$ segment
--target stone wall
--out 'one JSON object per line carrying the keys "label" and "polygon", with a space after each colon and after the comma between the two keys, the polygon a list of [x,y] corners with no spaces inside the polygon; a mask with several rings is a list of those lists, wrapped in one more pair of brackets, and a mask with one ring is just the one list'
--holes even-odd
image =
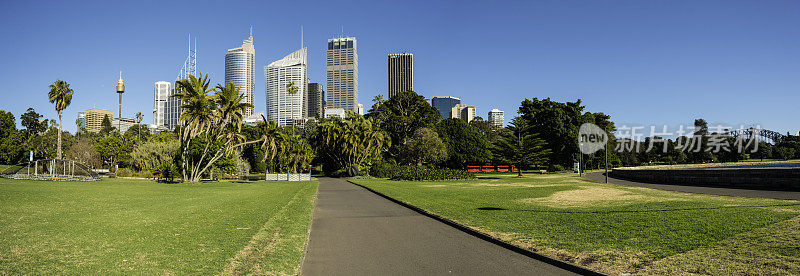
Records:
{"label": "stone wall", "polygon": [[620,168],[611,170],[611,176],[643,182],[680,185],[724,186],[729,187],[759,189],[775,189],[800,191],[800,168],[753,168],[731,169],[651,169],[629,168]]}

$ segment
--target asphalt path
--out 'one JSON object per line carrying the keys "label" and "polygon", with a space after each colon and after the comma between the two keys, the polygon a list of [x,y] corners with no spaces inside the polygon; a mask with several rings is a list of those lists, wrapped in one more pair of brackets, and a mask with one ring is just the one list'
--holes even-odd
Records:
{"label": "asphalt path", "polygon": [[565,275],[573,273],[512,251],[468,234],[397,204],[342,179],[320,178],[318,195],[312,221],[309,241],[300,274],[305,275],[532,275]]}
{"label": "asphalt path", "polygon": [[[800,200],[800,192],[796,191],[763,190],[747,189],[733,188],[710,186],[699,186],[681,185],[659,184],[639,182],[616,178],[609,176],[609,183],[631,186],[642,187],[664,190],[683,192],[704,194],[758,198],[766,198],[792,200]],[[585,177],[591,180],[599,182],[605,182],[604,172],[591,172],[585,174]]]}

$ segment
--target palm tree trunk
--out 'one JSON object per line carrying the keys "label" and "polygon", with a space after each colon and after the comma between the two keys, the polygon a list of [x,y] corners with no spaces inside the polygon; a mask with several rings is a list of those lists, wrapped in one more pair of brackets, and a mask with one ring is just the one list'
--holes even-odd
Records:
{"label": "palm tree trunk", "polygon": [[59,118],[59,127],[57,142],[57,159],[62,159],[62,114],[63,110],[59,110],[58,112]]}

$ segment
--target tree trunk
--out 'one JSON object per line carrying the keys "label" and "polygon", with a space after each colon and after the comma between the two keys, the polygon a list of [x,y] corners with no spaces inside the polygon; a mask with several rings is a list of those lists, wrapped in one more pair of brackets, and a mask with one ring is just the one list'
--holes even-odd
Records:
{"label": "tree trunk", "polygon": [[59,128],[57,142],[57,159],[62,159],[62,114],[63,110],[59,110],[58,112],[59,118]]}

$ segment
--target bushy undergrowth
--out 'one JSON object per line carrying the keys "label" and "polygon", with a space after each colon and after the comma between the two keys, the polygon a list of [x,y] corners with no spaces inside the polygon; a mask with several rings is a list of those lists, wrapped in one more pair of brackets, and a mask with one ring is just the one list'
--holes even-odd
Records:
{"label": "bushy undergrowth", "polygon": [[384,163],[372,167],[369,174],[374,177],[384,178],[388,178],[392,180],[428,181],[445,180],[455,180],[474,179],[475,175],[472,173],[464,170],[444,169],[433,169],[421,167],[414,167],[398,166]]}

